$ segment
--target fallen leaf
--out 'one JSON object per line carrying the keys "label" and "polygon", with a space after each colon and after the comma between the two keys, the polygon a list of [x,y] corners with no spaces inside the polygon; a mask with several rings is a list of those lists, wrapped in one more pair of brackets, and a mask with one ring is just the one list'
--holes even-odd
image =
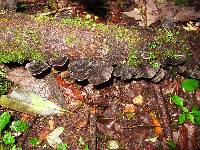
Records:
{"label": "fallen leaf", "polygon": [[148,142],[149,142],[149,141],[153,143],[155,143],[157,139],[157,137],[152,137],[144,140]]}
{"label": "fallen leaf", "polygon": [[32,116],[29,115],[25,113],[22,113],[21,115],[21,119],[20,120],[27,122],[31,119]]}
{"label": "fallen leaf", "polygon": [[37,114],[45,116],[54,114],[58,114],[63,113],[63,109],[56,104],[48,100],[41,97],[34,93],[28,92],[26,92],[21,89],[15,89],[8,95],[2,95],[0,98],[0,105],[2,105],[9,108],[14,109],[21,112],[32,114]]}
{"label": "fallen leaf", "polygon": [[191,21],[188,23],[187,22],[187,26],[183,26],[183,28],[187,31],[197,31],[198,29],[197,25],[196,27]]}
{"label": "fallen leaf", "polygon": [[47,138],[47,142],[48,142],[50,146],[56,149],[56,148],[58,145],[58,144],[62,143],[62,141],[59,136],[61,135],[59,134],[62,134],[64,130],[64,128],[62,127],[58,127],[52,131],[48,136]]}
{"label": "fallen leaf", "polygon": [[44,127],[40,130],[39,135],[39,141],[43,141],[46,140],[49,133],[49,131],[47,127]]}
{"label": "fallen leaf", "polygon": [[182,7],[173,18],[175,22],[179,22],[179,21],[181,22],[193,20],[197,18],[200,18],[200,12],[196,12],[194,8],[192,7]]}
{"label": "fallen leaf", "polygon": [[49,120],[49,129],[52,130],[53,130],[55,126],[54,122],[53,117]]}
{"label": "fallen leaf", "polygon": [[123,112],[128,112],[132,113],[136,111],[136,106],[135,108],[134,104],[126,104],[124,109]]}
{"label": "fallen leaf", "polygon": [[150,112],[150,114],[154,127],[155,134],[158,136],[162,136],[163,132],[162,134],[162,130],[161,125],[159,121],[155,116],[154,112]]}
{"label": "fallen leaf", "polygon": [[144,98],[140,95],[136,96],[133,100],[134,105],[135,104],[139,104],[139,105],[143,104],[144,100]]}

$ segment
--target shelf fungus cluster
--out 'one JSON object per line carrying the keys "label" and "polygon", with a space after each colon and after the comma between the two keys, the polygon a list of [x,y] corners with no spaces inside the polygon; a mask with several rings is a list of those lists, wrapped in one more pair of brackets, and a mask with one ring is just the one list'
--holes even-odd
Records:
{"label": "shelf fungus cluster", "polygon": [[[149,65],[151,64],[146,63],[136,66],[131,66],[127,64],[120,64],[116,66],[102,60],[92,59],[83,59],[71,60],[66,56],[63,57],[55,59],[51,59],[48,61],[43,63],[34,61],[31,62],[26,64],[25,68],[30,72],[31,72],[33,76],[39,76],[44,75],[49,72],[51,67],[58,68],[63,68],[68,69],[71,78],[79,82],[86,81],[93,85],[99,85],[108,81],[112,78],[114,77],[118,79],[124,80],[139,79],[145,79],[152,82],[157,83],[164,79],[165,75],[168,70],[173,69],[177,70],[177,73],[183,74],[189,71],[189,69],[186,69],[183,64],[187,60],[184,56],[179,59],[166,59],[165,62],[154,62],[155,66]],[[198,79],[198,76],[195,76],[196,74],[193,77]],[[188,74],[185,75],[188,76]],[[192,75],[191,73],[190,76]]]}
{"label": "shelf fungus cluster", "polygon": [[[26,64],[26,69],[30,72],[35,76],[39,76],[46,73],[51,67],[67,67],[71,78],[80,82],[87,80],[91,84],[95,85],[99,85],[108,81],[114,76],[115,77],[123,79],[121,80],[140,79],[149,79],[154,82],[158,82],[162,80],[163,79],[165,75],[165,71],[162,69],[160,64],[156,67],[154,67],[154,68],[149,65],[143,65],[136,67],[131,66],[124,64],[119,65],[115,67],[101,60],[79,59],[80,60],[68,61],[68,57],[63,57],[59,59],[53,59],[48,62],[42,63],[38,63],[34,61],[30,62],[31,63]],[[65,64],[69,61],[68,65]]]}

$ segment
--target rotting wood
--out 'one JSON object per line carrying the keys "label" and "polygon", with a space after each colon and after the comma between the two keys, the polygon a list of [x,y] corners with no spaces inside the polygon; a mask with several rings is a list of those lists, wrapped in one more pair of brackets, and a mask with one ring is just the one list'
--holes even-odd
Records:
{"label": "rotting wood", "polygon": [[[165,69],[161,67],[168,65],[168,66],[177,67],[185,62],[186,66],[186,72],[192,67],[193,70],[192,75],[193,78],[200,78],[197,64],[186,63],[188,57],[199,57],[195,55],[192,56],[188,42],[187,36],[182,33],[178,30],[174,30],[158,29],[155,33],[155,38],[152,42],[152,36],[142,37],[139,35],[141,31],[135,28],[127,28],[115,25],[98,24],[90,19],[73,18],[68,18],[50,17],[41,15],[35,16],[36,15],[19,14],[15,13],[1,12],[0,21],[0,34],[2,35],[0,38],[1,43],[0,44],[0,63],[4,63],[17,62],[21,63],[27,60],[34,60],[45,63],[45,62],[49,63],[50,58],[61,58],[65,57],[69,58],[69,63],[73,64],[76,60],[78,63],[81,58],[84,62],[88,61],[89,72],[78,66],[70,72],[71,77],[81,82],[82,78],[74,78],[74,74],[78,77],[80,77],[80,72],[86,75],[90,83],[94,85],[98,85],[107,81],[111,78],[113,71],[118,72],[117,77],[121,77],[122,80],[126,80],[132,78],[136,79],[141,78],[147,78],[154,82],[160,82],[164,77],[165,71],[163,70],[162,75],[158,74],[161,69]],[[113,66],[119,66],[121,65],[128,65],[134,68],[132,69],[124,67],[117,71],[117,67],[113,68]],[[156,42],[161,42],[161,44],[151,46]],[[158,76],[159,76],[158,80],[152,80]],[[136,73],[132,74],[136,67]],[[40,69],[38,73],[42,73]],[[147,42],[144,42],[146,37]],[[97,73],[101,75],[96,76]],[[177,43],[181,41],[183,43]]]}

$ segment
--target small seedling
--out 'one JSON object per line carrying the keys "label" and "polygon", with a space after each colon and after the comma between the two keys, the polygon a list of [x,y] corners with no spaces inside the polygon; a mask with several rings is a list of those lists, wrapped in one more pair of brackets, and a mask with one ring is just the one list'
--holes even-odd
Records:
{"label": "small seedling", "polygon": [[[7,145],[6,147],[9,147],[10,150],[22,150],[21,147],[17,147],[14,143],[15,143],[15,138],[12,134],[12,131],[17,132],[24,132],[26,131],[28,127],[27,123],[24,122],[19,120],[15,121],[13,121],[10,127],[10,129],[6,130],[5,129],[6,126],[10,123],[10,119],[11,117],[9,113],[7,112],[5,112],[0,115],[0,137],[3,137],[1,138],[0,139],[0,147],[1,145],[0,149],[5,148],[4,146]],[[5,134],[3,135],[2,136],[2,131],[5,131]]]}
{"label": "small seedling", "polygon": [[67,148],[67,144],[63,143],[59,143],[61,144],[58,144],[57,150],[66,150]]}
{"label": "small seedling", "polygon": [[15,121],[13,121],[11,126],[11,130],[15,131],[16,132],[25,132],[28,128],[28,126],[26,122],[19,120]]}
{"label": "small seedling", "polygon": [[22,150],[22,148],[20,147],[18,147],[14,144],[10,150]]}
{"label": "small seedling", "polygon": [[29,144],[30,144],[34,146],[39,144],[40,142],[37,138],[33,137],[29,139]]}
{"label": "small seedling", "polygon": [[[179,117],[178,122],[179,120],[179,124],[183,124],[186,120],[189,120],[193,123],[191,124],[196,124],[200,125],[200,111],[197,106],[193,106],[192,109],[192,111],[190,111],[184,106],[184,102],[182,98],[176,95],[172,95],[174,96],[171,96],[171,99],[173,103],[182,109],[182,113]],[[181,87],[182,87],[184,91],[191,92],[192,92],[198,88],[198,86],[199,82],[197,80],[193,79],[186,79],[182,82]]]}
{"label": "small seedling", "polygon": [[169,149],[170,150],[175,150],[176,148],[176,143],[175,145],[174,141],[170,140],[168,142],[167,140],[167,145]]}
{"label": "small seedling", "polygon": [[171,97],[172,102],[181,108],[183,112],[182,113],[179,117],[178,122],[179,120],[179,124],[183,124],[188,118],[192,123],[192,124],[196,124],[200,125],[200,112],[197,106],[193,106],[192,109],[191,113],[185,106],[184,108],[184,104],[183,99],[176,95],[172,96]]}
{"label": "small seedling", "polygon": [[10,81],[5,78],[6,72],[6,70],[1,68],[0,69],[0,95],[3,95],[7,93],[11,85],[11,81]]}
{"label": "small seedling", "polygon": [[107,148],[112,150],[119,149],[119,145],[117,141],[115,140],[110,140],[109,142],[108,140]]}
{"label": "small seedling", "polygon": [[6,132],[4,136],[3,135],[3,140],[6,145],[12,144],[16,141],[15,140],[14,136],[11,135],[11,132]]}
{"label": "small seedling", "polygon": [[159,63],[155,62],[154,63],[153,61],[149,63],[152,68],[157,68],[161,65]]}
{"label": "small seedling", "polygon": [[84,150],[89,150],[89,145],[87,144],[84,148]]}
{"label": "small seedling", "polygon": [[181,87],[182,87],[184,91],[188,92],[192,92],[196,90],[198,88],[199,82],[198,80],[194,79],[186,79],[182,82]]}
{"label": "small seedling", "polygon": [[1,114],[0,119],[0,135],[1,137],[1,133],[2,131],[5,127],[10,121],[10,117],[11,117],[9,113],[7,112],[3,112],[5,113]]}
{"label": "small seedling", "polygon": [[167,41],[172,41],[173,39],[173,32],[169,30],[166,30],[165,35]]}
{"label": "small seedling", "polygon": [[150,43],[152,44],[149,44],[149,48],[152,49],[154,49],[158,46],[154,43]]}

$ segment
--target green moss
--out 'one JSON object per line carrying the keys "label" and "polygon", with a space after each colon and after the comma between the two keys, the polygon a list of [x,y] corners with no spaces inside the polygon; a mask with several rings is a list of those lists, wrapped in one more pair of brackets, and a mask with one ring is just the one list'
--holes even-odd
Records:
{"label": "green moss", "polygon": [[43,60],[44,58],[42,54],[43,53],[41,53],[38,51],[37,50],[33,50],[30,55],[30,59],[33,60],[34,60],[38,62]]}
{"label": "green moss", "polygon": [[39,61],[43,60],[43,56],[42,53],[38,52],[39,51],[34,50],[30,52],[26,52],[25,50],[14,50],[12,51],[1,51],[0,54],[0,63],[11,63],[13,62],[22,63],[26,60],[34,60]]}
{"label": "green moss", "polygon": [[33,19],[38,22],[42,23],[48,21],[55,21],[56,20],[55,17],[50,16],[52,17],[50,17],[46,15],[36,15],[38,16],[34,16]]}
{"label": "green moss", "polygon": [[26,55],[24,50],[16,50],[12,51],[1,51],[0,54],[0,63],[5,63],[16,62],[21,63],[26,59]]}
{"label": "green moss", "polygon": [[154,33],[149,35],[138,41],[139,46],[135,48],[135,52],[140,52],[140,56],[141,54],[145,54],[147,55],[147,59],[145,60],[141,57],[135,57],[139,55],[130,50],[130,52],[128,56],[128,64],[131,65],[135,65],[135,61],[136,62],[144,63],[144,61],[149,64],[153,67],[157,67],[158,66],[157,61],[161,61],[166,59],[167,58],[171,58],[178,59],[182,56],[186,56],[188,59],[190,56],[190,47],[188,43],[187,42],[186,36],[178,29],[174,30],[159,29]]}
{"label": "green moss", "polygon": [[13,83],[5,78],[5,73],[6,71],[4,69],[0,68],[0,96],[6,94],[7,94],[7,93],[10,88],[12,84]]}
{"label": "green moss", "polygon": [[97,23],[93,20],[89,18],[84,19],[80,18],[76,17],[78,18],[66,18],[62,19],[61,23],[62,27],[66,25],[69,25],[75,27],[86,28],[92,30],[97,30],[105,32],[107,34],[114,35],[117,40],[129,40],[130,42],[130,38],[131,38],[135,37],[132,31],[131,32],[125,27],[120,26],[112,24],[110,25],[106,25],[101,23]]}
{"label": "green moss", "polygon": [[132,49],[129,54],[128,57],[127,64],[131,66],[137,66],[137,57],[136,50],[134,49]]}
{"label": "green moss", "polygon": [[69,25],[74,27],[87,28],[92,30],[96,30],[107,31],[109,29],[108,26],[101,23],[98,24],[94,21],[88,18],[85,19],[85,20],[81,18],[77,17],[75,18],[63,18],[61,22],[62,27],[66,25]]}
{"label": "green moss", "polygon": [[77,43],[78,41],[77,37],[75,35],[71,34],[69,34],[69,35],[65,37],[65,40],[66,44],[70,46],[72,43]]}
{"label": "green moss", "polygon": [[25,27],[24,30],[21,30],[21,28],[17,26],[16,28],[5,27],[4,31],[5,30],[6,31],[13,32],[10,34],[12,34],[14,38],[10,41],[4,40],[4,41],[0,43],[1,50],[0,51],[0,63],[11,63],[13,62],[22,63],[26,60],[33,60],[40,61],[44,58],[40,50],[39,49],[41,46],[41,35],[39,34],[38,33],[37,29],[35,29],[31,27]]}

